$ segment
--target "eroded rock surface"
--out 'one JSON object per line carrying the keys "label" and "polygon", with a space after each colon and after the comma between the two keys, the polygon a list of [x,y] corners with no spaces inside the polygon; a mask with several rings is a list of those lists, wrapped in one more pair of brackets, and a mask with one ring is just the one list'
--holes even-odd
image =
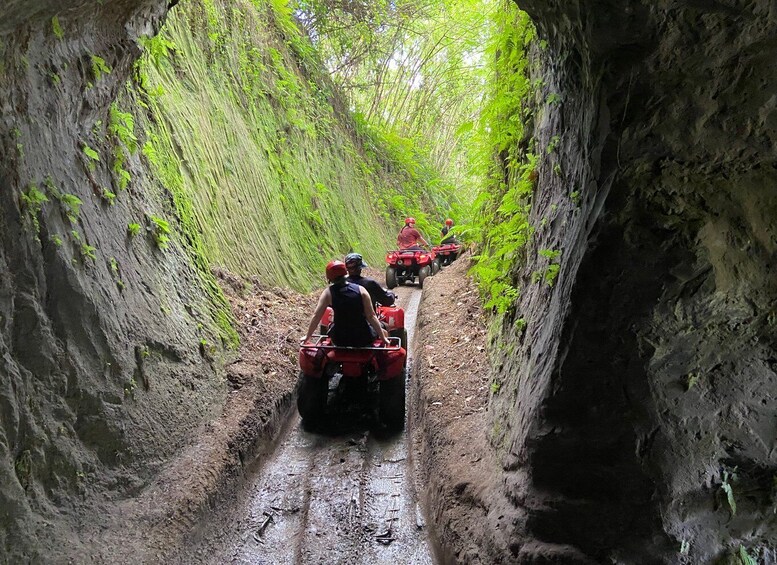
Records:
{"label": "eroded rock surface", "polygon": [[[160,214],[164,205],[132,184],[121,194],[111,168],[114,147],[107,131],[110,105],[140,52],[137,38],[155,33],[167,10],[166,1],[107,1],[101,2],[4,2],[0,19],[0,108],[0,211],[0,356],[0,555],[10,562],[50,562],[81,551],[78,531],[92,515],[99,524],[104,505],[138,492],[159,469],[163,461],[188,441],[191,431],[219,406],[228,389],[201,344],[205,338],[214,343],[208,298],[185,253],[174,243],[163,251],[144,228],[135,238],[128,235],[128,223],[147,224],[147,214]],[[144,170],[137,156],[125,165],[137,179]],[[104,189],[116,194],[115,203],[105,196]]]}
{"label": "eroded rock surface", "polygon": [[[523,0],[517,3],[531,14],[547,44],[541,74],[545,84],[534,119],[535,148],[542,153],[556,134],[561,138],[540,167],[533,212],[537,233],[527,256],[536,258],[517,277],[524,288],[520,302],[494,346],[501,390],[490,402],[490,422],[508,424],[491,434],[504,470],[504,493],[528,513],[526,522],[515,527],[514,559],[537,563],[575,547],[581,561],[705,563],[744,550],[764,562],[774,558],[776,533],[774,480],[777,475],[777,350],[777,244],[776,77],[771,69],[776,53],[777,8],[770,2],[568,2]],[[538,250],[560,250],[561,271],[553,286],[530,282],[532,273],[548,264]],[[556,93],[559,103],[547,103],[549,93]]]}

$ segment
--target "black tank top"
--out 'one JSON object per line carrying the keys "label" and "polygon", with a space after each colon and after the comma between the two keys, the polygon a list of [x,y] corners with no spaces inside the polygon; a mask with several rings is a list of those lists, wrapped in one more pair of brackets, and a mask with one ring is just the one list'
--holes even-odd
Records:
{"label": "black tank top", "polygon": [[370,326],[365,317],[363,304],[359,286],[352,283],[346,283],[342,285],[330,285],[330,291],[334,313],[334,324],[329,333],[336,345],[345,346],[362,347],[370,345],[374,339],[374,331]]}

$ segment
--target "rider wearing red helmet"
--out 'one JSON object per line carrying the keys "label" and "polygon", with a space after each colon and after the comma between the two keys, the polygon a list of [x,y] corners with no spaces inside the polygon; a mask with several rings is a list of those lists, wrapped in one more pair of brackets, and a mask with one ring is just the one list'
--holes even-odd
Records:
{"label": "rider wearing red helmet", "polygon": [[335,345],[358,347],[370,346],[377,335],[386,345],[388,336],[381,326],[373,308],[369,294],[364,287],[346,281],[347,269],[343,262],[335,260],[328,263],[326,267],[326,276],[330,284],[321,294],[306,334],[305,343],[310,340],[322,317],[327,307],[331,306],[334,312],[334,323],[328,333]]}
{"label": "rider wearing red helmet", "polygon": [[411,217],[407,217],[405,220],[405,224],[397,236],[397,244],[400,249],[422,249],[418,244],[419,240],[424,246],[429,246],[428,242],[423,237],[419,231],[415,227],[415,219]]}
{"label": "rider wearing red helmet", "polygon": [[448,235],[453,226],[453,222],[450,218],[445,220],[444,225],[441,230],[441,244],[452,243],[458,243],[458,239],[452,234]]}

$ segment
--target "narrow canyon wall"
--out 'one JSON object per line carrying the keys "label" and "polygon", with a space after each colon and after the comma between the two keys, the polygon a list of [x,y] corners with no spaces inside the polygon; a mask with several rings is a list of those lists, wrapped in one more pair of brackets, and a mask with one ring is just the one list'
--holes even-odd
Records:
{"label": "narrow canyon wall", "polygon": [[[536,230],[527,266],[514,274],[523,294],[494,345],[499,391],[490,402],[491,438],[503,464],[505,493],[522,512],[513,525],[515,559],[528,562],[558,562],[704,563],[746,553],[760,562],[775,562],[775,480],[777,476],[777,189],[777,78],[771,69],[777,53],[777,8],[772,2],[576,2],[519,0],[517,4],[534,18],[542,40],[532,77],[542,80],[532,124],[535,151],[542,155],[532,213]],[[540,250],[559,251],[560,273],[552,286],[542,281],[548,260]]]}
{"label": "narrow canyon wall", "polygon": [[[148,218],[166,216],[170,208],[163,195],[142,191],[144,169],[136,159],[126,165],[138,180],[122,191],[111,167],[115,146],[108,132],[110,104],[127,78],[140,49],[138,37],[155,34],[168,8],[164,1],[107,1],[103,2],[7,2],[2,20],[0,152],[0,345],[3,361],[0,371],[0,555],[11,562],[44,562],[79,545],[73,530],[89,508],[99,520],[99,505],[142,488],[165,460],[188,440],[190,431],[217,408],[226,389],[201,341],[218,342],[211,302],[187,256],[175,240],[162,246]],[[142,228],[135,237],[128,232],[130,222]]]}
{"label": "narrow canyon wall", "polygon": [[151,487],[174,457],[195,445],[202,432],[223,410],[229,389],[223,373],[237,340],[228,303],[210,270],[213,265],[258,279],[263,286],[288,285],[301,289],[324,283],[320,272],[328,260],[356,248],[373,260],[381,257],[390,232],[386,203],[377,197],[388,189],[420,191],[420,182],[363,146],[367,134],[356,127],[286,5],[247,1],[176,0],[28,1],[9,1],[0,6],[0,349],[4,361],[0,370],[0,562],[89,561],[100,550],[112,554],[96,531],[118,529],[113,541],[128,537],[126,505]]}

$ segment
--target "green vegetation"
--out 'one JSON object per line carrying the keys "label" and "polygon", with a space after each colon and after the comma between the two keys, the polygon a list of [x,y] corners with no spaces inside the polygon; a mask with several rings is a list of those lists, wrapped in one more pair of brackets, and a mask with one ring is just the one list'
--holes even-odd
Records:
{"label": "green vegetation", "polygon": [[[283,37],[270,36],[266,20],[291,17],[270,7],[258,8],[246,0],[227,10],[220,2],[191,2],[188,10],[173,11],[160,37],[143,41],[148,50],[135,71],[137,89],[128,94],[145,105],[148,113],[135,116],[135,124],[146,132],[142,150],[165,190],[172,194],[175,209],[164,213],[176,216],[180,240],[192,256],[204,280],[210,279],[210,264],[220,264],[241,275],[259,275],[269,283],[307,289],[322,283],[320,274],[327,261],[357,247],[376,260],[381,257],[394,229],[381,224],[365,226],[365,220],[375,218],[375,204],[365,196],[364,186],[376,192],[384,189],[378,163],[365,164],[357,146],[335,126],[336,120],[322,88],[311,89],[312,79],[305,80],[297,62],[287,55],[286,45],[306,41],[291,20],[282,25]],[[189,85],[197,84],[198,97],[192,98]],[[204,26],[201,34],[192,34],[192,27]],[[216,57],[216,48],[226,50]],[[338,187],[329,192],[320,187]]]}
{"label": "green vegetation", "polygon": [[121,280],[118,261],[113,256],[109,260],[109,267],[112,274],[115,279],[117,287],[121,292],[125,287],[125,283]]}
{"label": "green vegetation", "polygon": [[64,33],[62,29],[57,15],[53,16],[51,21],[52,31],[54,35],[57,39],[64,39]]}
{"label": "green vegetation", "polygon": [[128,381],[124,387],[124,393],[125,397],[130,397],[135,401],[135,392],[137,388],[137,383],[134,377]]}
{"label": "green vegetation", "polygon": [[534,272],[532,276],[532,282],[544,281],[547,285],[552,287],[560,269],[560,265],[556,262],[561,253],[559,250],[540,249],[538,253],[541,256],[549,260],[549,264],[545,265],[543,269]]}
{"label": "green vegetation", "polygon": [[16,458],[14,464],[14,470],[18,480],[22,488],[26,489],[30,486],[33,466],[31,452],[28,450],[23,450]]}
{"label": "green vegetation", "polygon": [[73,224],[77,223],[80,212],[80,208],[83,203],[77,196],[65,193],[61,193],[57,195],[57,197],[61,204],[68,220]]}
{"label": "green vegetation", "polygon": [[107,64],[104,59],[100,57],[95,55],[90,55],[91,63],[91,68],[93,76],[95,81],[99,81],[102,76],[111,73],[112,69]]}
{"label": "green vegetation", "polygon": [[89,259],[95,262],[96,258],[95,251],[96,251],[96,247],[89,245],[83,242],[80,247],[80,251],[83,259]]}
{"label": "green vegetation", "polygon": [[40,234],[40,227],[39,216],[42,210],[42,205],[48,201],[47,196],[34,185],[30,185],[27,191],[20,194],[20,205],[31,225],[36,236]]}
{"label": "green vegetation", "polygon": [[138,141],[135,134],[134,119],[131,113],[121,111],[115,102],[110,109],[110,118],[108,128],[108,133],[114,137],[115,141],[113,153],[113,160],[112,171],[115,177],[119,190],[125,190],[131,180],[130,172],[125,168],[126,160],[125,151],[132,155],[138,150]]}
{"label": "green vegetation", "polygon": [[737,508],[732,485],[737,480],[736,469],[735,467],[733,470],[723,469],[722,483],[720,489],[721,494],[724,496],[730,510],[732,517],[736,515]]}
{"label": "green vegetation", "polygon": [[[156,186],[143,186],[161,223],[149,218],[150,231],[158,247],[166,248],[174,225],[177,245],[189,255],[213,304],[213,314],[225,342],[236,340],[228,305],[209,270],[215,263],[243,276],[259,276],[265,283],[305,290],[322,284],[321,272],[327,261],[354,249],[379,266],[405,216],[415,216],[419,228],[434,242],[444,217],[454,217],[458,237],[481,243],[474,270],[487,307],[504,314],[519,296],[515,265],[526,259],[524,247],[534,233],[527,220],[540,152],[525,135],[523,122],[532,116],[525,99],[532,93],[527,71],[526,49],[535,34],[529,19],[508,2],[497,6],[478,0],[380,3],[356,7],[324,1],[193,0],[172,11],[158,36],[140,40],[145,52],[132,72],[133,79],[112,106],[107,131],[113,142],[114,193],[129,186],[128,159],[141,147],[143,159],[150,164]],[[353,115],[336,103],[331,79],[346,93]],[[553,286],[559,267],[552,259],[541,277]],[[93,58],[95,80],[106,72]],[[307,33],[300,32],[294,16],[300,16]],[[128,225],[129,236],[139,233],[140,226]],[[99,155],[83,150],[94,164]],[[320,74],[323,62],[332,77]],[[552,152],[559,137],[555,137],[547,149]],[[498,84],[488,77],[504,77]],[[493,41],[484,40],[495,29]]]}
{"label": "green vegetation", "polygon": [[535,36],[531,21],[510,2],[494,14],[494,27],[498,30],[488,48],[492,63],[491,72],[503,80],[493,81],[483,110],[477,138],[483,148],[476,162],[485,183],[475,204],[479,211],[476,230],[482,245],[472,272],[478,281],[486,306],[499,314],[506,313],[520,293],[512,274],[514,264],[525,259],[523,250],[533,233],[528,217],[536,172],[537,156],[527,149],[522,116],[526,115],[527,101],[532,89],[528,77],[526,49]]}
{"label": "green vegetation", "polygon": [[[316,46],[324,63],[351,106],[357,109],[357,120],[369,125],[388,141],[390,152],[398,148],[414,155],[413,160],[428,170],[422,173],[423,193],[418,195],[399,191],[408,212],[418,217],[418,209],[439,216],[432,222],[435,228],[447,216],[456,216],[458,226],[468,221],[468,214],[478,183],[467,163],[467,154],[483,91],[483,39],[489,28],[488,14],[495,8],[494,3],[481,0],[398,0],[394,2],[340,3],[329,0],[297,0],[298,13],[309,34],[316,39]],[[385,142],[375,146],[380,153],[385,149]],[[419,219],[418,226],[423,229],[427,226]]]}
{"label": "green vegetation", "polygon": [[[478,240],[482,242],[472,272],[478,282],[486,306],[498,314],[504,314],[512,307],[520,292],[514,273],[516,264],[526,260],[524,248],[534,233],[528,218],[532,200],[538,157],[533,151],[533,141],[527,138],[524,121],[530,114],[529,100],[533,92],[528,75],[527,48],[536,35],[529,17],[508,1],[494,15],[493,24],[496,31],[488,48],[492,76],[500,76],[500,81],[492,80],[481,118],[477,139],[482,149],[475,160],[481,176],[485,181],[475,205],[478,209],[476,227]],[[550,266],[540,276],[552,285],[558,268]]]}
{"label": "green vegetation", "polygon": [[103,188],[101,194],[102,198],[110,205],[113,205],[116,197],[116,194],[112,192],[108,189],[107,188]]}
{"label": "green vegetation", "polygon": [[95,171],[96,167],[96,162],[100,161],[99,155],[96,151],[86,144],[84,144],[82,148],[83,153],[88,157],[87,166],[88,170]]}
{"label": "green vegetation", "polygon": [[151,215],[149,218],[152,224],[152,228],[151,232],[157,246],[161,249],[166,249],[169,242],[170,229],[169,222],[157,216]]}
{"label": "green vegetation", "polygon": [[746,548],[741,544],[739,548],[738,556],[742,565],[757,565],[757,560],[750,555]]}
{"label": "green vegetation", "polygon": [[127,227],[128,234],[132,237],[136,236],[139,232],[141,228],[140,224],[136,223],[129,223]]}

